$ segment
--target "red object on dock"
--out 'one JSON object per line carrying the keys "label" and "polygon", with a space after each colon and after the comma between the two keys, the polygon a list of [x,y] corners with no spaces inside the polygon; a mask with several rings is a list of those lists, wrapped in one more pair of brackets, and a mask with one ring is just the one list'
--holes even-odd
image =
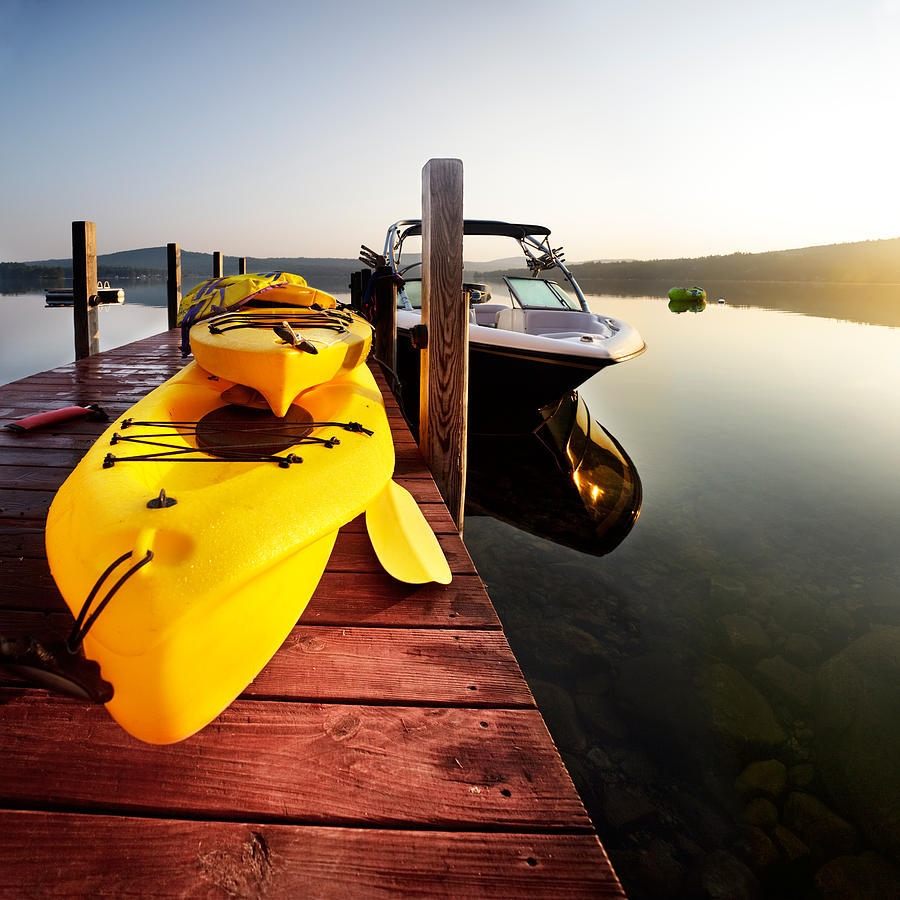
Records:
{"label": "red object on dock", "polygon": [[98,421],[105,421],[107,416],[95,405],[86,407],[80,406],[70,406],[45,412],[29,415],[5,426],[9,430],[19,433],[63,422],[82,418],[93,417]]}

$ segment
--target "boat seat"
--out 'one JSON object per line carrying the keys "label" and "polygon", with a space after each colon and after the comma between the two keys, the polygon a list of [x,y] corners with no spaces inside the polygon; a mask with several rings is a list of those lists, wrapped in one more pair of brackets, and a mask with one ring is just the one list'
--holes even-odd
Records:
{"label": "boat seat", "polygon": [[497,313],[497,328],[529,334],[558,337],[562,335],[601,334],[609,334],[609,329],[595,314],[575,310],[507,309]]}
{"label": "boat seat", "polygon": [[481,326],[492,327],[496,327],[496,321],[497,317],[500,312],[510,308],[502,304],[496,304],[486,303],[484,304],[475,304],[470,309],[470,320],[473,313],[475,323]]}
{"label": "boat seat", "polygon": [[495,327],[499,329],[523,333],[525,332],[524,310],[520,309],[505,308],[496,314],[495,321]]}

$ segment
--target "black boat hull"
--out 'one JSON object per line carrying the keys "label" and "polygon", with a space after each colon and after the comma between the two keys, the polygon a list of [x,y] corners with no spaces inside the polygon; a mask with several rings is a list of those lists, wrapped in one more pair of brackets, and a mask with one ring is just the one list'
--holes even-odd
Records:
{"label": "black boat hull", "polygon": [[[555,403],[614,360],[574,358],[570,355],[531,351],[480,344],[469,341],[469,389],[468,402],[470,430],[490,433],[530,430],[542,422],[539,409]],[[417,424],[419,410],[420,352],[412,347],[409,330],[397,328],[397,361],[404,412],[410,424]]]}

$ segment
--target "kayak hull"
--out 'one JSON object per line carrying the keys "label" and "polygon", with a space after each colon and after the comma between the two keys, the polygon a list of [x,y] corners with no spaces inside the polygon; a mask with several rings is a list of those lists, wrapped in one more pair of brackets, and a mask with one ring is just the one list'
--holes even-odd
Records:
{"label": "kayak hull", "polygon": [[394,464],[393,445],[381,395],[368,368],[362,365],[342,378],[307,390],[296,398],[296,405],[306,411],[299,439],[275,418],[271,427],[286,446],[274,453],[269,446],[255,458],[224,458],[198,446],[199,421],[230,406],[221,396],[235,386],[192,363],[129,410],[94,445],[58,492],[47,516],[46,543],[51,572],[74,617],[98,615],[81,637],[86,655],[97,662],[115,692],[107,707],[116,720],[135,737],[155,744],[182,740],[208,723],[246,687],[284,640],[308,602],[326,565],[338,528],[364,511],[390,480]]}
{"label": "kayak hull", "polygon": [[129,733],[147,743],[164,744],[182,741],[215,719],[255,678],[287,638],[311,598],[328,561],[337,535],[336,531],[322,537],[228,595],[226,599],[205,611],[200,621],[185,622],[166,639],[139,656],[130,657],[113,652],[89,635],[83,640],[86,657],[101,661],[101,676],[114,685],[114,696],[106,705],[108,712]]}

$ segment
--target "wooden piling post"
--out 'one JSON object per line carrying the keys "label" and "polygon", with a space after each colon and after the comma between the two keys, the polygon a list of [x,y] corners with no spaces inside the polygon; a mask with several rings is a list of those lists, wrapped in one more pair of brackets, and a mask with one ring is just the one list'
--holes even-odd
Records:
{"label": "wooden piling post", "polygon": [[167,243],[168,272],[167,290],[168,324],[169,329],[175,328],[177,324],[177,315],[182,297],[181,252],[179,243]]}
{"label": "wooden piling post", "polygon": [[395,375],[397,368],[396,352],[397,294],[397,286],[389,266],[383,266],[375,270],[374,276],[376,280],[374,284],[376,317],[374,332],[375,357]]}
{"label": "wooden piling post", "polygon": [[97,304],[97,283],[96,225],[92,222],[78,221],[72,223],[72,246],[75,358],[81,359],[99,352],[99,317]]}
{"label": "wooden piling post", "polygon": [[463,167],[460,159],[430,159],[422,170],[422,321],[427,330],[427,346],[421,358],[419,435],[420,447],[457,527],[462,533],[466,475],[468,360],[468,309],[462,298],[463,268]]}
{"label": "wooden piling post", "polygon": [[213,278],[219,278],[223,277],[224,271],[224,266],[223,253],[220,251],[213,251]]}
{"label": "wooden piling post", "polygon": [[368,268],[351,273],[350,287],[351,297],[351,305],[360,310],[362,301],[365,294],[373,271]]}
{"label": "wooden piling post", "polygon": [[245,257],[240,257],[238,260],[238,274],[243,275],[247,274],[247,261]]}

